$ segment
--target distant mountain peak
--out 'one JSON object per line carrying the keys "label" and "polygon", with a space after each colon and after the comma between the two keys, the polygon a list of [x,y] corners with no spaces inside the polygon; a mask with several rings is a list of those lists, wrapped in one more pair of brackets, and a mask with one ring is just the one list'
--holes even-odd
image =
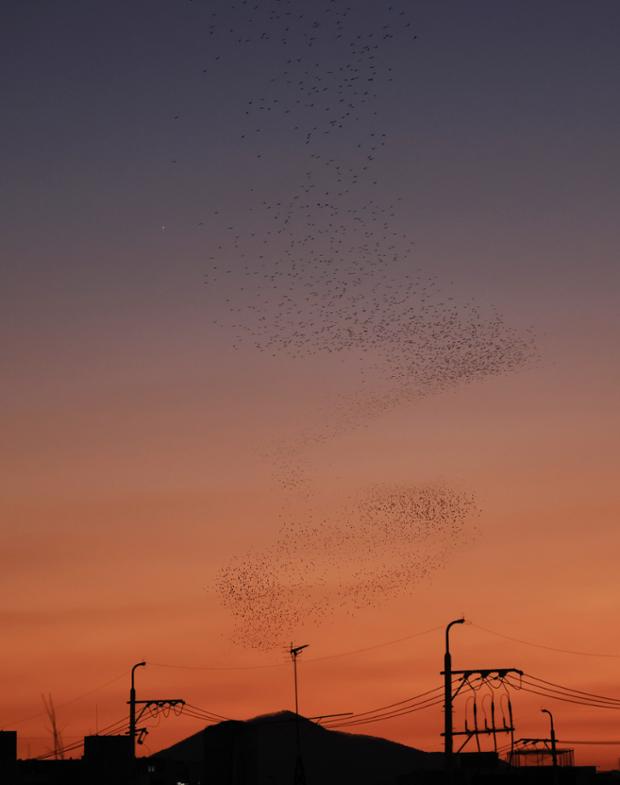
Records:
{"label": "distant mountain peak", "polygon": [[247,723],[251,724],[275,722],[276,723],[292,723],[296,722],[313,725],[315,727],[320,727],[316,723],[300,714],[298,716],[294,711],[288,710],[281,710],[276,712],[272,712],[256,716],[245,721]]}
{"label": "distant mountain peak", "polygon": [[298,752],[298,739],[305,769],[309,780],[324,785],[339,785],[343,782],[354,782],[358,785],[372,785],[419,770],[436,769],[439,763],[433,755],[383,738],[333,730],[290,710],[283,710],[264,714],[245,720],[229,720],[207,727],[190,737],[155,755],[155,759],[165,759],[188,766],[191,776],[189,782],[224,782],[232,770],[246,772],[250,781],[286,782],[294,770]]}

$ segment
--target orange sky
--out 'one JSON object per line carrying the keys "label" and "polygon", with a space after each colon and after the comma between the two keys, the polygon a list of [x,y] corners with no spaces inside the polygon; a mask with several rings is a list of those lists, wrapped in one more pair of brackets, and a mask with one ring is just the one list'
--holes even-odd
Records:
{"label": "orange sky", "polygon": [[[151,664],[137,673],[139,697],[179,697],[229,718],[244,718],[293,706],[291,667],[283,649],[292,641],[311,644],[300,660],[301,710],[306,715],[372,709],[440,685],[444,624],[462,613],[473,623],[453,631],[454,667],[511,666],[570,687],[619,698],[618,467],[618,196],[617,3],[524,5],[487,3],[413,4],[420,43],[388,51],[394,74],[378,99],[389,143],[360,199],[388,207],[399,260],[383,272],[396,291],[410,269],[436,282],[437,298],[464,311],[473,300],[484,324],[499,312],[504,326],[536,347],[527,361],[398,403],[347,427],[353,405],[386,391],[390,343],[294,355],[240,341],[226,295],[263,296],[225,238],[263,224],[272,205],[291,198],[300,171],[317,162],[291,130],[275,129],[258,153],[240,145],[246,98],[269,86],[277,50],[217,72],[206,58],[204,4],[157,3],[157,14],[137,3],[41,4],[33,14],[18,0],[9,2],[7,139],[0,153],[11,203],[0,214],[6,271],[0,298],[3,326],[1,407],[0,727],[19,730],[19,755],[41,754],[51,745],[40,695],[52,693],[65,740],[72,741],[126,715],[130,666],[143,658]],[[326,618],[283,626],[269,651],[245,647],[216,587],[230,559],[272,548],[284,521],[340,520],[369,487],[443,487],[474,496],[481,514],[466,523],[464,539],[431,574],[356,609],[340,606],[332,582],[322,588],[331,598]],[[560,739],[620,741],[615,712],[549,701]],[[437,708],[357,729],[431,750],[441,749],[441,712]],[[514,694],[517,736],[545,735],[544,698]],[[170,717],[151,731],[143,751],[152,752],[199,729],[196,720]],[[312,155],[346,156],[355,148],[348,134],[380,132],[365,115],[337,146],[322,140]],[[616,766],[618,746],[577,746],[576,762]],[[551,647],[618,656],[586,657],[512,642],[480,628]],[[230,264],[232,275],[204,284],[215,255]],[[383,6],[366,2],[355,23],[372,25]],[[427,631],[433,632],[345,657],[318,660]],[[275,325],[282,312],[261,300],[258,313]],[[394,312],[373,301],[382,330]]]}
{"label": "orange sky", "polygon": [[[292,706],[291,675],[283,647],[263,654],[229,642],[231,619],[212,590],[215,573],[232,554],[270,542],[283,498],[256,446],[265,438],[264,414],[272,405],[269,389],[261,390],[206,408],[197,391],[180,383],[192,370],[179,367],[178,374],[145,399],[141,393],[154,367],[122,375],[123,396],[68,387],[69,397],[29,416],[24,403],[19,428],[21,447],[8,455],[2,471],[14,477],[13,494],[4,501],[6,516],[17,523],[5,532],[3,592],[12,602],[2,615],[5,634],[2,723],[20,730],[20,754],[40,752],[49,744],[39,694],[52,692],[66,738],[85,734],[124,715],[128,676],[67,706],[63,704],[122,673],[140,659],[170,665],[229,667],[275,664],[274,668],[222,671],[185,670],[150,666],[138,673],[140,695],[181,697],[224,716],[241,718]],[[559,648],[620,654],[620,637],[613,621],[617,591],[617,502],[614,491],[614,382],[605,361],[581,356],[581,371],[591,384],[574,384],[571,363],[559,357],[550,371],[545,361],[516,374],[405,406],[307,456],[314,488],[329,502],[369,481],[451,481],[452,486],[475,490],[482,510],[477,538],[457,552],[430,579],[377,607],[290,631],[290,637],[312,644],[302,662],[302,711],[307,714],[365,710],[390,703],[438,685],[442,653],[442,631],[350,656],[311,663],[311,659],[370,646],[441,626],[461,612],[474,623],[506,635]],[[471,626],[453,631],[454,667],[513,666],[552,681],[604,695],[616,696],[616,659],[581,657],[515,644]],[[615,713],[558,703],[552,706],[560,739],[617,738]],[[441,711],[435,709],[357,729],[430,749],[440,749]],[[513,696],[518,737],[544,734],[539,699],[524,694]],[[196,722],[170,718],[149,735],[147,751],[156,749],[196,729]],[[615,764],[616,748],[579,747],[577,761]],[[235,381],[249,370],[241,362],[227,371]],[[293,493],[284,498],[289,510],[306,503]],[[298,397],[289,417],[302,410],[309,405]]]}

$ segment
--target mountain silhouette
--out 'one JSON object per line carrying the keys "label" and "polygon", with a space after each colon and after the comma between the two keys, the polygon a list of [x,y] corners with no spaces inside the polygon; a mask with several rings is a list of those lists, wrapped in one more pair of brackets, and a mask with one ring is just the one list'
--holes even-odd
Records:
{"label": "mountain silhouette", "polygon": [[297,756],[297,725],[299,730],[301,752],[308,785],[340,785],[344,782],[354,782],[358,785],[378,785],[416,770],[441,769],[441,756],[376,737],[330,730],[290,711],[283,711],[243,721],[225,721],[207,728],[155,754],[151,760],[184,763],[192,785],[199,782],[227,785],[267,785],[288,785],[292,782]]}

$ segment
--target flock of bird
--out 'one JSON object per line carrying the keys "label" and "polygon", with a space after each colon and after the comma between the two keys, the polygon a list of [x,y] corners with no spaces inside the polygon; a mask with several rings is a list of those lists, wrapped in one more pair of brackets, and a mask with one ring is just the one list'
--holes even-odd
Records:
{"label": "flock of bird", "polygon": [[[297,361],[330,354],[354,359],[359,379],[356,392],[336,397],[318,424],[272,448],[273,465],[283,490],[308,492],[311,483],[303,453],[406,402],[520,368],[534,353],[533,336],[510,327],[499,314],[444,289],[433,275],[416,267],[414,242],[403,229],[405,205],[400,197],[384,198],[391,189],[381,180],[382,160],[398,124],[389,107],[406,96],[408,69],[416,67],[414,25],[407,0],[350,3],[345,0],[221,0],[207,3],[208,71],[230,80],[237,73],[235,129],[239,154],[254,162],[251,179],[237,184],[243,195],[234,214],[218,208],[200,224],[207,227],[208,265],[204,281],[224,311],[214,321],[236,345]],[[289,634],[302,619],[320,619],[342,605],[357,609],[412,585],[436,567],[458,540],[472,503],[446,489],[363,493],[354,517],[335,512],[333,523],[286,525],[274,546],[234,561],[222,570],[218,583],[221,596],[239,622],[238,637],[255,646]],[[347,564],[351,567],[346,579],[336,574]],[[368,560],[366,552],[382,553]]]}
{"label": "flock of bird", "polygon": [[443,486],[389,487],[376,486],[364,491],[360,496],[326,518],[315,517],[311,514],[284,519],[272,545],[235,557],[218,572],[217,587],[221,599],[235,620],[234,640],[256,649],[272,649],[282,644],[293,631],[297,633],[341,613],[355,613],[366,608],[382,606],[386,602],[409,592],[421,581],[443,566],[450,555],[474,535],[478,508],[473,496]]}

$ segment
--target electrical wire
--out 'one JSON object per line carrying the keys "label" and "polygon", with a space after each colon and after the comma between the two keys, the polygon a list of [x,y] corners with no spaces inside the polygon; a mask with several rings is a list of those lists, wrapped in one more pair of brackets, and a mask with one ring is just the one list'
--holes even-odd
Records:
{"label": "electrical wire", "polygon": [[524,689],[537,689],[549,695],[549,697],[559,697],[577,702],[600,707],[618,709],[620,708],[620,700],[573,689],[560,685],[546,686],[553,684],[543,680],[523,674],[520,684],[525,685]]}
{"label": "electrical wire", "polygon": [[[79,701],[124,678],[131,672],[127,668],[123,673],[71,699],[60,704],[56,704],[54,708],[58,709],[63,708]],[[2,725],[5,727],[15,727],[31,720],[36,719],[42,716],[45,716],[45,712],[38,712],[38,713],[16,721],[5,723]]]}
{"label": "electrical wire", "polygon": [[[578,700],[572,697],[569,697],[564,694],[557,691],[555,693],[548,690],[544,691],[541,689],[535,689],[530,686],[522,686],[520,689],[525,692],[547,698],[578,705],[594,708],[600,708],[616,710],[620,710],[620,705],[616,706],[603,703],[584,700]],[[509,679],[508,683],[515,687]],[[524,685],[528,684],[524,680]]]}
{"label": "electrical wire", "polygon": [[412,707],[402,711],[389,713],[374,717],[364,718],[357,720],[344,721],[337,723],[330,724],[328,728],[334,728],[347,727],[363,725],[379,722],[411,714],[412,713],[439,705],[443,703],[443,696],[432,701]]}
{"label": "electrical wire", "polygon": [[309,657],[304,659],[304,663],[311,663],[340,658],[378,649],[393,645],[438,631],[443,629],[442,625],[400,638],[346,652],[339,653],[317,657]]}
{"label": "electrical wire", "polygon": [[205,717],[188,710],[183,712],[183,716],[189,717],[189,718],[198,720],[202,723],[207,724],[216,724],[221,721],[211,718]]}
{"label": "electrical wire", "polygon": [[[123,735],[128,732],[129,724],[126,718],[123,718],[102,728],[96,735],[100,736]],[[45,760],[53,758],[59,754],[63,755],[68,752],[74,751],[84,746],[84,739],[67,745],[57,750],[54,750],[34,758],[37,760]]]}
{"label": "electrical wire", "polygon": [[612,653],[601,653],[567,649],[527,641],[500,633],[469,621],[471,626],[498,637],[532,647],[567,654],[578,656],[582,656],[600,658],[609,658],[620,659],[620,654]]}
{"label": "electrical wire", "polygon": [[36,757],[35,760],[48,760],[59,756],[62,758],[66,753],[76,751],[84,746],[83,740],[66,746],[56,750],[51,751],[42,755]]}
{"label": "electrical wire", "polygon": [[[440,686],[400,701],[370,710],[355,713],[345,718],[336,718],[326,721],[324,725],[331,728],[348,726],[358,724],[364,724],[407,714],[443,702],[442,692],[444,688]],[[456,680],[451,682],[454,684]]]}
{"label": "electrical wire", "polygon": [[550,682],[530,674],[523,674],[528,677],[528,678],[545,685],[552,687],[558,688],[567,692],[573,693],[577,695],[586,696],[592,698],[600,699],[600,700],[612,703],[620,704],[620,698],[612,698],[571,688],[565,687],[556,683]]}
{"label": "electrical wire", "polygon": [[405,707],[401,709],[375,715],[365,716],[358,718],[343,718],[335,720],[330,723],[323,723],[326,728],[336,728],[340,727],[358,725],[390,719],[394,717],[403,716],[409,713],[423,709],[442,702],[438,697],[437,699],[411,706]]}
{"label": "electrical wire", "polygon": [[620,740],[605,740],[601,741],[595,740],[557,740],[557,743],[562,744],[589,745],[620,745]]}
{"label": "electrical wire", "polygon": [[193,705],[194,704],[185,703],[185,706],[197,712],[202,713],[206,715],[209,715],[220,720],[229,721],[231,718],[223,716],[209,710]]}
{"label": "electrical wire", "polygon": [[267,669],[277,668],[281,667],[288,666],[288,662],[266,664],[247,666],[207,666],[189,665],[167,664],[149,661],[149,666],[171,669],[181,670],[214,671],[247,671]]}
{"label": "electrical wire", "polygon": [[[35,757],[36,760],[47,760],[55,758],[59,755],[63,757],[66,753],[76,751],[84,746],[84,739],[65,745],[58,749]],[[103,729],[98,735],[102,736],[123,735],[128,729],[128,724],[126,720],[119,720]]]}
{"label": "electrical wire", "polygon": [[[443,629],[441,625],[432,628],[414,633],[400,638],[382,642],[377,644],[353,650],[316,657],[306,657],[303,662],[307,664],[350,656],[382,648],[404,642],[415,638],[424,636]],[[237,671],[258,670],[290,666],[288,661],[276,663],[262,664],[243,666],[220,666],[186,665],[169,664],[149,661],[150,666],[173,669],[186,670],[227,671]]]}
{"label": "electrical wire", "polygon": [[129,724],[126,718],[124,718],[101,729],[96,735],[115,735],[128,728]]}
{"label": "electrical wire", "polygon": [[419,694],[397,702],[362,712],[355,713],[349,717],[347,721],[353,718],[361,717],[365,715],[372,715],[380,713],[385,710],[393,709],[398,706],[402,706],[403,704],[412,703],[423,697],[442,691],[444,688],[442,686],[424,692]]}

